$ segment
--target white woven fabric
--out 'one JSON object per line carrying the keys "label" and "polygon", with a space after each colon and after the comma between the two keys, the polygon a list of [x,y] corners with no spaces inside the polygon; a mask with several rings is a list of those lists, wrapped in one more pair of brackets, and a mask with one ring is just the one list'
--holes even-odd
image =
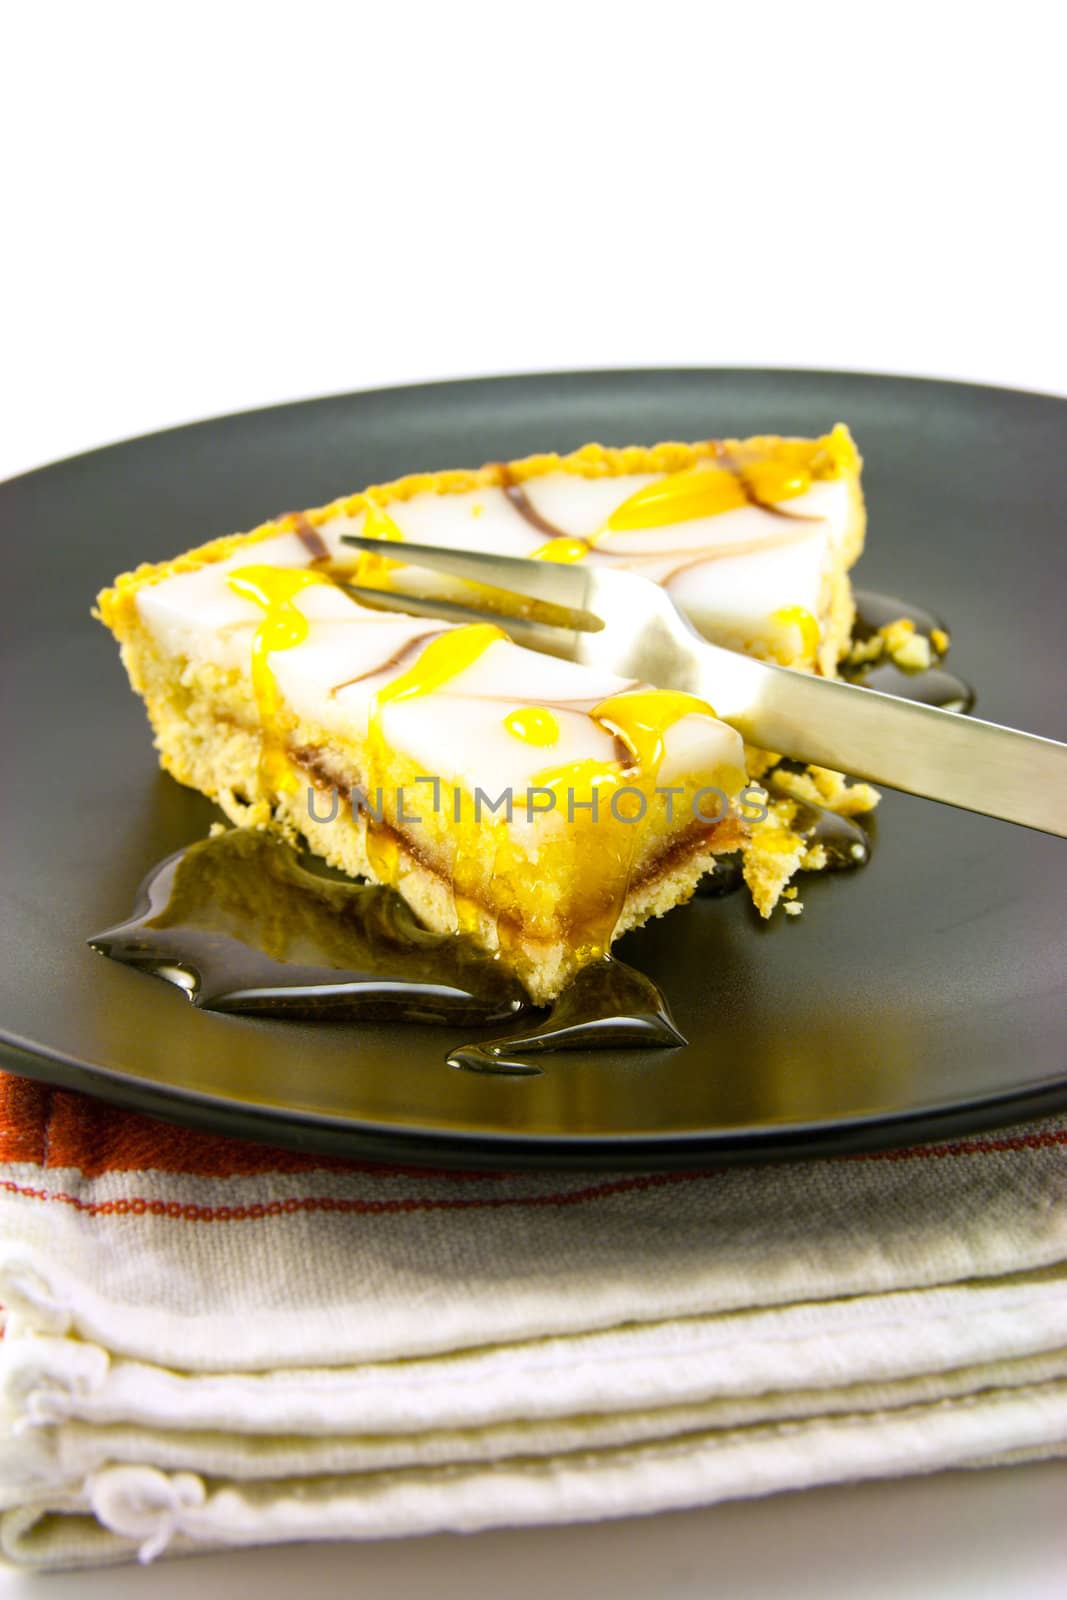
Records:
{"label": "white woven fabric", "polygon": [[73,1170],[5,1166],[0,1185],[0,1295],[8,1319],[0,1352],[0,1540],[8,1559],[43,1566],[69,1566],[268,1541],[371,1537],[626,1515],[836,1481],[1067,1454],[1067,1123],[1055,1122],[889,1156],[651,1177],[457,1176],[351,1170],[210,1179],[143,1170],[88,1179]]}

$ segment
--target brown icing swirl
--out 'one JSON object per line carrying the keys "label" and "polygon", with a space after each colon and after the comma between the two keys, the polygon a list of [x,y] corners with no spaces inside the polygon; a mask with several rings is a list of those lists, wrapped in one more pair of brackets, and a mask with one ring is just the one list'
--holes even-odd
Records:
{"label": "brown icing swirl", "polygon": [[329,550],[318,530],[313,526],[307,516],[300,513],[296,518],[295,533],[309,553],[313,564],[324,561],[329,560]]}
{"label": "brown icing swirl", "polygon": [[511,467],[506,463],[498,463],[501,480],[501,486],[510,504],[521,517],[533,528],[547,539],[551,540],[570,537],[564,530],[542,515],[531,502],[524,488],[515,480]]}

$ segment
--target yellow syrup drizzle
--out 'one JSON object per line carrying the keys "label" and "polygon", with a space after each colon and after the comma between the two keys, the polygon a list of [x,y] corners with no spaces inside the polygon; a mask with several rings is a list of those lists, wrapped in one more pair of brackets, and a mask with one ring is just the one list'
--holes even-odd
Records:
{"label": "yellow syrup drizzle", "polygon": [[771,616],[771,621],[784,627],[796,627],[800,632],[804,656],[814,658],[818,650],[821,640],[819,624],[811,612],[801,606],[791,606],[778,609]]}
{"label": "yellow syrup drizzle", "polygon": [[757,500],[769,504],[773,504],[803,495],[811,488],[812,476],[805,467],[768,457],[744,465],[740,470],[743,478]]}
{"label": "yellow syrup drizzle", "polygon": [[623,739],[637,764],[653,779],[658,772],[665,752],[664,742],[666,731],[683,717],[690,714],[699,714],[715,718],[715,711],[706,701],[684,692],[652,689],[632,691],[611,697],[601,702],[591,713],[595,720]]}
{"label": "yellow syrup drizzle", "polygon": [[793,802],[787,799],[775,799],[770,802],[767,817],[753,827],[751,848],[756,855],[771,856],[789,856],[805,845],[804,837],[791,827],[798,809]]}
{"label": "yellow syrup drizzle", "polygon": [[[589,840],[589,850],[582,852],[583,863],[592,876],[595,903],[582,906],[580,924],[569,930],[577,957],[581,963],[601,957],[609,948],[631,878],[641,829],[640,822],[625,820],[630,812],[624,808],[618,818],[610,811],[613,792],[628,782],[620,763],[604,759],[586,758],[538,772],[531,781],[531,788],[553,791],[555,798],[554,812],[569,822],[583,815],[590,818],[593,831]],[[594,821],[587,807],[595,801],[597,809]]]}
{"label": "yellow syrup drizzle", "polygon": [[[582,959],[594,959],[608,950],[629,889],[644,824],[651,814],[652,792],[664,757],[666,732],[685,716],[693,714],[715,717],[714,709],[699,697],[673,690],[633,690],[604,699],[590,714],[594,721],[625,744],[633,763],[586,759],[542,771],[532,779],[533,786],[563,792],[563,804],[555,807],[565,815],[568,796],[576,806],[597,797],[597,841],[602,846],[599,907],[585,922],[578,951]],[[643,789],[648,803],[643,817],[637,818],[632,798],[617,817],[611,810],[611,791],[630,787]],[[740,788],[746,777],[740,768],[723,771],[715,775],[732,787]]]}
{"label": "yellow syrup drizzle", "polygon": [[[382,713],[385,707],[431,693],[444,685],[478,660],[490,645],[507,636],[495,625],[487,623],[458,627],[429,641],[411,667],[383,686],[374,697],[370,708],[368,738],[371,769],[381,772],[385,753]],[[383,883],[395,884],[400,863],[400,853],[395,835],[368,815],[367,832],[368,859],[375,874]],[[476,902],[456,891],[456,877],[464,877],[477,856],[463,848],[462,821],[455,833],[456,851],[453,867],[453,897],[460,931],[475,931],[479,920],[479,912]]]}
{"label": "yellow syrup drizzle", "polygon": [[599,530],[585,537],[562,536],[551,539],[530,553],[530,558],[560,563],[574,563],[584,558],[607,534],[656,528],[723,513],[755,503],[771,505],[804,494],[811,488],[811,475],[805,468],[765,457],[736,470],[713,464],[667,474],[635,492],[618,506]]}
{"label": "yellow syrup drizzle", "polygon": [[[352,581],[360,585],[382,587],[387,574],[404,563],[376,553],[362,552],[354,568]],[[403,543],[403,532],[383,508],[374,502],[368,502],[363,525],[361,532],[363,537],[394,543]]]}
{"label": "yellow syrup drizzle", "polygon": [[747,502],[743,488],[733,473],[713,465],[679,471],[654,480],[624,500],[608,517],[607,528],[614,533],[649,529],[715,515],[744,506]]}
{"label": "yellow syrup drizzle", "polygon": [[376,694],[372,709],[372,725],[378,728],[381,709],[386,705],[432,692],[473,664],[494,641],[507,637],[502,629],[493,624],[480,623],[455,628],[429,641],[411,667],[383,686]]}
{"label": "yellow syrup drizzle", "polygon": [[366,825],[365,844],[368,861],[376,878],[380,883],[395,886],[399,875],[400,855],[399,844],[395,833],[384,820],[379,821],[369,810],[366,815]]}
{"label": "yellow syrup drizzle", "polygon": [[330,583],[328,577],[321,572],[305,568],[285,568],[254,564],[228,573],[228,584],[238,595],[262,607],[266,613],[254,636],[252,651],[252,681],[261,727],[260,780],[266,792],[294,792],[298,784],[286,755],[284,740],[279,724],[281,696],[268,659],[271,653],[296,647],[307,638],[309,621],[294,603],[296,596],[308,587]]}
{"label": "yellow syrup drizzle", "polygon": [[561,536],[550,540],[532,552],[530,558],[562,564],[569,564],[581,560],[588,552],[591,547],[591,541],[577,537]]}
{"label": "yellow syrup drizzle", "polygon": [[559,736],[559,722],[548,708],[531,706],[514,710],[503,718],[503,727],[514,737],[531,746],[547,747],[557,743]]}
{"label": "yellow syrup drizzle", "polygon": [[753,462],[735,471],[714,464],[681,470],[657,479],[635,492],[611,513],[605,526],[608,532],[629,532],[656,528],[717,515],[746,506],[754,499],[770,504],[803,494],[810,488],[811,479],[806,470],[767,459]]}

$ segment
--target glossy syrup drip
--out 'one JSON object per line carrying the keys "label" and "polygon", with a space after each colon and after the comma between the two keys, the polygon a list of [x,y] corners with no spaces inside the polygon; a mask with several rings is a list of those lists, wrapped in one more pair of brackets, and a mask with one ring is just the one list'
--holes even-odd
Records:
{"label": "glossy syrup drip", "polygon": [[927,609],[896,597],[866,590],[855,590],[854,597],[856,611],[853,633],[853,639],[866,640],[879,629],[903,617],[913,622],[917,630],[927,638],[938,632],[948,635],[945,624]]}
{"label": "glossy syrup drip", "polygon": [[487,955],[455,935],[434,934],[422,928],[404,901],[392,889],[328,878],[303,866],[293,849],[269,834],[236,828],[197,843],[157,865],[142,887],[140,908],[131,919],[91,937],[89,945],[112,959],[166,978],[202,1009],[281,1016],[446,1023],[467,1026],[498,1024],[537,1013],[518,985]]}
{"label": "glossy syrup drip", "polygon": [[787,799],[795,809],[788,825],[790,833],[800,835],[809,846],[822,846],[827,861],[824,870],[846,870],[865,865],[870,857],[870,843],[867,831],[856,821],[808,799],[799,799],[777,783],[773,773],[764,781],[772,797]]}
{"label": "glossy syrup drip", "polygon": [[[964,680],[938,664],[917,671],[903,669],[886,657],[872,663],[843,667],[843,676],[858,685],[934,707],[965,713],[973,709],[976,699],[974,688]],[[944,623],[928,610],[905,600],[859,589],[855,594],[856,611],[853,638],[861,642],[868,640],[882,628],[901,618],[911,621],[917,632],[930,641],[934,658],[938,663],[945,653],[949,635]]]}
{"label": "glossy syrup drip", "polygon": [[[448,1054],[449,1065],[467,1071],[517,1076],[541,1073],[526,1057],[554,1050],[611,1047],[671,1048],[683,1044],[661,992],[650,980],[605,954],[589,963],[548,1011],[533,1005],[501,966],[462,935],[437,935],[422,928],[403,900],[389,888],[335,880],[303,866],[293,850],[270,835],[240,828],[200,842],[161,863],[145,881],[137,914],[88,942],[113,959],[169,979],[203,1009],[292,1017],[428,1022],[468,1027],[531,1023],[522,1034],[459,1047]],[[670,718],[711,708],[686,696],[657,691],[604,702],[595,710],[636,761],[655,765]],[[263,653],[295,643],[303,620],[291,599],[305,584],[324,580],[316,573],[266,568],[232,574],[266,611]],[[486,625],[484,638],[451,643],[463,629],[429,640],[411,669],[387,686],[381,702],[434,688],[474,659],[500,632]],[[816,804],[788,796],[795,807],[791,828],[826,848],[829,867],[853,867],[866,858],[870,843],[860,825]],[[937,668],[915,673],[879,664],[863,680],[872,684],[879,673],[897,680],[888,692],[947,705],[945,679],[964,691],[956,699],[970,704],[968,686]],[[856,636],[904,616],[931,635],[941,625],[930,614],[901,600],[863,594]],[[697,893],[727,894],[742,883],[740,858],[721,856]],[[609,771],[612,784],[630,769],[624,761],[591,765]]]}
{"label": "glossy syrup drip", "polygon": [[[791,810],[788,825],[768,824],[780,838],[783,851],[793,848],[798,835],[809,848],[820,846],[825,857],[820,871],[852,870],[867,864],[871,854],[871,842],[867,831],[856,821],[809,800],[799,800],[775,783],[773,773],[762,780],[773,800],[788,800]],[[698,898],[721,898],[736,892],[744,885],[742,857],[740,851],[716,858],[712,871],[705,874],[695,892]]]}
{"label": "glossy syrup drip", "polygon": [[541,1069],[520,1057],[552,1051],[601,1047],[624,1048],[675,1048],[687,1043],[673,1023],[665,997],[649,978],[608,955],[584,967],[536,1026],[520,1034],[483,1043],[462,1046],[449,1053],[446,1064],[462,1070],[505,1075],[532,1075]]}
{"label": "glossy syrup drip", "polygon": [[966,713],[973,709],[976,699],[973,687],[953,673],[934,667],[915,672],[909,672],[901,669],[891,662],[884,662],[872,666],[856,676],[850,675],[850,680],[860,686],[941,709]]}
{"label": "glossy syrup drip", "polygon": [[400,896],[388,888],[333,879],[306,868],[288,845],[265,833],[236,828],[197,843],[159,863],[142,886],[135,916],[90,938],[92,948],[121,963],[166,979],[203,1010],[294,1019],[406,1022],[469,1028],[534,1023],[520,1036],[462,1045],[448,1056],[449,1064],[469,1070],[515,1075],[541,1073],[540,1067],[514,1059],[515,1054],[609,1047],[670,1048],[685,1043],[672,1022],[665,998],[651,980],[608,955],[582,971],[550,1009],[535,1007],[497,962],[460,936],[433,934],[422,928]]}

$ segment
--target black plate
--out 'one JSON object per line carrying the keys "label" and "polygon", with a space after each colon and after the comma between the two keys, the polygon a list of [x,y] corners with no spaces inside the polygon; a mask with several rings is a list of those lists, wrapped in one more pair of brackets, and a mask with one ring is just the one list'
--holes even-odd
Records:
{"label": "black plate", "polygon": [[118,571],[378,479],[549,448],[755,432],[814,433],[846,419],[865,454],[872,531],[859,582],[924,603],[952,624],[954,668],[977,685],[982,715],[1064,739],[1067,402],[989,388],[860,376],[746,371],[666,371],[538,376],[389,390],[266,410],[155,435],[57,464],[0,487],[4,558],[3,877],[0,893],[0,1062],[14,1070],[221,1131],[327,1151],[478,1165],[663,1166],[856,1150],[968,1130],[1067,1105],[1063,956],[1067,898],[1067,842],[892,793],[879,811],[874,862],[863,871],[805,880],[803,917],[762,926],[742,896],[693,903],[623,940],[620,953],[659,981],[690,1044],[673,1052],[591,1052],[543,1057],[543,1077],[480,1077],[445,1067],[446,1049],[464,1040],[446,1028],[257,1021],[197,1012],[168,984],[110,963],[85,947],[87,934],[123,918],[148,867],[207,831],[214,808],[157,771],[141,705],[129,691],[111,640],[88,616],[94,592]]}

